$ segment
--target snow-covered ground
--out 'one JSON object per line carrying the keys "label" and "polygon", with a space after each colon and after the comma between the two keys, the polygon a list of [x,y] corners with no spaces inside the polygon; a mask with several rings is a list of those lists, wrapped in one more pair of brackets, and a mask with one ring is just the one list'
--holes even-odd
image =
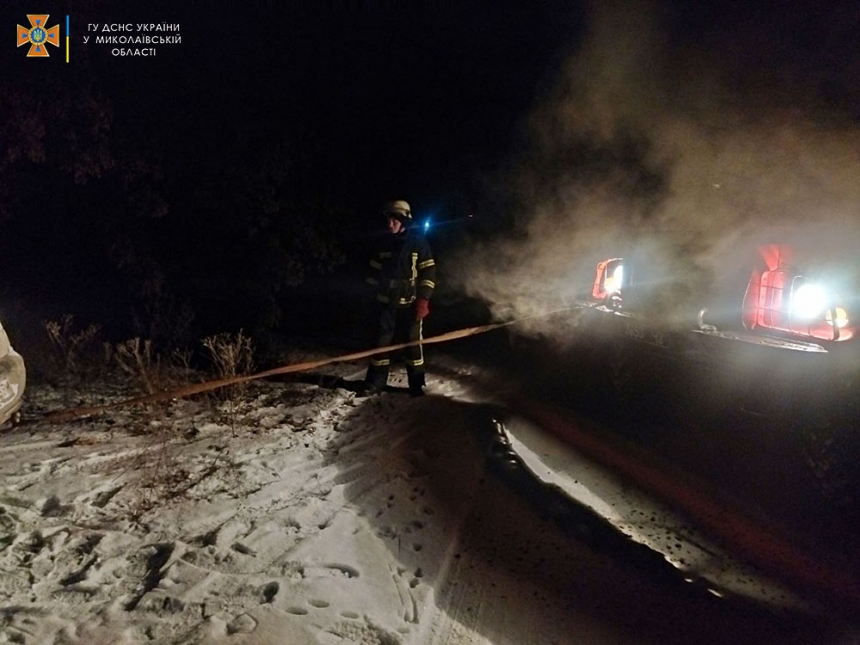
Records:
{"label": "snow-covered ground", "polygon": [[[228,397],[226,392],[156,405],[118,407],[102,415],[52,426],[43,415],[52,410],[124,400],[132,391],[104,385],[77,391],[34,385],[28,389],[24,424],[0,436],[0,616],[0,643],[83,643],[404,644],[437,643],[754,643],[857,642],[850,630],[823,631],[818,619],[751,608],[738,612],[737,605],[667,587],[572,539],[487,472],[485,450],[477,435],[488,424],[487,409],[470,388],[472,367],[454,367],[429,378],[429,396],[414,398],[395,393],[363,398],[329,380],[294,382],[255,381]],[[325,371],[329,377],[360,378],[361,364],[339,364]]]}

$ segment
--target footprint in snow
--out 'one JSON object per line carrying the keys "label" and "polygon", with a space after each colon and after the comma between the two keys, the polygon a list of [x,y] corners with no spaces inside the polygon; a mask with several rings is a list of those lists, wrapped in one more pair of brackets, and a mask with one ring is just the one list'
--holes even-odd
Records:
{"label": "footprint in snow", "polygon": [[36,508],[43,517],[54,517],[62,515],[67,512],[68,507],[63,505],[55,494],[48,497],[37,501],[35,505]]}
{"label": "footprint in snow", "polygon": [[348,565],[330,563],[318,566],[308,566],[303,569],[303,578],[322,577],[360,578],[360,572],[356,569]]}
{"label": "footprint in snow", "polygon": [[248,614],[241,614],[230,622],[227,627],[228,634],[245,633],[251,633],[257,628],[257,621]]}
{"label": "footprint in snow", "polygon": [[262,592],[264,600],[264,604],[271,604],[278,593],[280,589],[279,583],[276,581],[274,581],[269,583],[264,586]]}
{"label": "footprint in snow", "polygon": [[235,542],[231,548],[236,551],[245,555],[256,556],[256,552],[251,548],[240,542]]}
{"label": "footprint in snow", "polygon": [[122,490],[124,486],[121,485],[97,492],[94,496],[90,504],[98,508],[104,508],[114,496]]}

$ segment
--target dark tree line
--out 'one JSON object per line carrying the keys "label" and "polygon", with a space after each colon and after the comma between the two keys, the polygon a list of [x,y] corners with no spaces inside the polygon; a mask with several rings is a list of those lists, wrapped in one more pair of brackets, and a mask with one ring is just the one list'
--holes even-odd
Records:
{"label": "dark tree line", "polygon": [[[312,277],[332,272],[345,262],[346,209],[331,199],[317,179],[320,170],[303,158],[301,137],[273,142],[266,138],[264,121],[231,130],[230,112],[218,105],[209,105],[212,126],[203,131],[189,125],[197,114],[148,114],[112,69],[81,55],[72,66],[59,66],[52,61],[16,61],[0,81],[0,316],[21,320],[19,334],[42,334],[41,321],[72,314],[84,323],[95,322],[115,338],[140,335],[166,345],[191,341],[195,335],[233,329],[275,328],[285,320],[283,313],[289,290]],[[158,86],[171,86],[176,81],[160,77]],[[140,93],[148,89],[143,78]]]}

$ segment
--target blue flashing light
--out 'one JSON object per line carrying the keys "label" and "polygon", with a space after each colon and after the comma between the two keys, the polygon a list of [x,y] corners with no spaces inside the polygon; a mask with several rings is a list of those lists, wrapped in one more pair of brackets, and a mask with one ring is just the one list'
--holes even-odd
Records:
{"label": "blue flashing light", "polygon": [[424,232],[426,232],[429,230],[430,226],[430,219],[429,217],[424,221],[423,228]]}

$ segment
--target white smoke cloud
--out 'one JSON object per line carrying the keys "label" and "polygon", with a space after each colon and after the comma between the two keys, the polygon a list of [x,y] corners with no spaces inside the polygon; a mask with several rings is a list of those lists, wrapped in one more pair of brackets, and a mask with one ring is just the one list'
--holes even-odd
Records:
{"label": "white smoke cloud", "polygon": [[860,232],[860,130],[838,115],[815,109],[806,95],[786,96],[759,82],[769,70],[744,70],[722,58],[720,49],[670,48],[658,6],[650,2],[618,0],[592,3],[589,33],[580,50],[560,70],[558,82],[526,124],[533,147],[505,180],[516,193],[520,226],[517,237],[470,250],[461,262],[466,289],[488,301],[499,318],[524,317],[558,308],[589,287],[599,259],[632,254],[653,264],[653,279],[673,282],[673,303],[682,309],[720,279],[751,268],[757,243],[798,242],[812,248],[812,255],[850,255]]}

